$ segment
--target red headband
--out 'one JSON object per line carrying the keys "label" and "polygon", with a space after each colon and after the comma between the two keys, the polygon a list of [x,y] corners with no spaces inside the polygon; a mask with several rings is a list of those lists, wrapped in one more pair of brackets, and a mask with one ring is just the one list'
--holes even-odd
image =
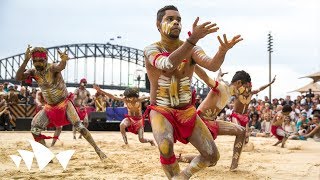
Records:
{"label": "red headband", "polygon": [[84,78],[80,80],[80,83],[85,83],[83,82],[87,83],[87,80]]}
{"label": "red headband", "polygon": [[47,59],[47,53],[45,52],[35,52],[33,53],[32,54],[32,58],[34,59],[38,58],[43,59]]}

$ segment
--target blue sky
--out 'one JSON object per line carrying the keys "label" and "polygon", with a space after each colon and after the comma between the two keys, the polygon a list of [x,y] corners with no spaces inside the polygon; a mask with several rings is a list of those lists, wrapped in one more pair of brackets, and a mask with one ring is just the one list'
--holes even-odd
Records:
{"label": "blue sky", "polygon": [[[184,41],[196,17],[200,16],[200,22],[209,21],[217,23],[220,28],[218,32],[203,39],[198,43],[209,55],[213,56],[218,48],[217,36],[226,33],[229,38],[240,33],[245,39],[228,52],[222,69],[230,73],[224,78],[229,81],[236,70],[245,70],[252,75],[253,88],[257,88],[268,82],[268,66],[267,35],[271,30],[274,40],[274,52],[272,56],[272,75],[277,75],[277,80],[272,89],[273,97],[286,96],[288,92],[298,88],[310,82],[310,79],[297,79],[299,77],[320,71],[320,34],[320,23],[319,3],[315,0],[281,0],[258,1],[252,0],[221,0],[217,1],[207,0],[169,0],[162,1],[146,0],[120,0],[114,1],[92,0],[88,1],[82,0],[0,0],[0,59],[23,52],[28,44],[47,47],[75,43],[106,43],[111,37],[122,36],[116,43],[141,49],[155,41],[158,41],[160,37],[155,25],[157,10],[165,5],[172,4],[177,6],[182,17],[182,25],[183,29],[180,37]],[[268,89],[258,94],[261,98],[268,93]],[[216,73],[210,73],[214,78]],[[291,93],[293,97],[297,93]]]}

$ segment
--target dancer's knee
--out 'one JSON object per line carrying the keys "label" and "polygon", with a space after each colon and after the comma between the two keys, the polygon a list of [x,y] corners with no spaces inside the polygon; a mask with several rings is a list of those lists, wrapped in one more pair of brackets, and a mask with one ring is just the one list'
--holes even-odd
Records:
{"label": "dancer's knee", "polygon": [[126,128],[126,125],[124,123],[120,123],[120,129],[122,129],[122,130]]}
{"label": "dancer's knee", "polygon": [[74,125],[74,129],[75,127],[76,131],[80,132],[82,129],[85,129],[85,127],[82,123],[81,121],[77,121]]}
{"label": "dancer's knee", "polygon": [[209,164],[209,166],[214,166],[220,158],[220,155],[218,150],[217,149],[213,151],[214,152],[206,155],[204,155],[204,157]]}
{"label": "dancer's knee", "polygon": [[163,139],[159,144],[159,150],[162,155],[167,158],[172,156],[173,152],[173,142],[171,142],[171,141],[167,139]]}

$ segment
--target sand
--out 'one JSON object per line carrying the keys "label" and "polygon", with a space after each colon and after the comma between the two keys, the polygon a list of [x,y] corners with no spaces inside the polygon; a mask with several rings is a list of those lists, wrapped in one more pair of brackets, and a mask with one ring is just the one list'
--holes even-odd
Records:
{"label": "sand", "polygon": [[[55,147],[49,148],[56,154],[65,150],[72,149],[76,150],[69,163],[65,172],[56,159],[41,171],[40,171],[34,158],[30,172],[22,160],[19,170],[8,155],[19,155],[18,149],[32,150],[28,140],[33,138],[29,132],[0,132],[1,147],[0,169],[1,179],[89,179],[167,179],[160,166],[158,149],[147,144],[141,144],[135,134],[128,133],[129,146],[124,145],[122,138],[119,132],[91,132],[99,147],[107,154],[108,158],[107,162],[101,162],[94,150],[84,139],[73,140],[71,131],[66,131],[61,134],[60,139]],[[216,141],[221,156],[216,166],[207,168],[194,175],[191,179],[280,179],[320,179],[320,143],[309,141],[288,141],[286,148],[275,147],[271,145],[277,140],[274,138],[251,137],[250,141],[255,148],[242,153],[238,169],[234,172],[229,171],[231,160],[234,137],[230,136],[219,136]],[[197,154],[197,152],[191,144],[186,145],[179,143],[175,143],[175,150],[176,154]],[[146,137],[153,138],[152,133],[144,133]],[[53,135],[52,131],[43,133],[47,135]],[[187,164],[181,162],[181,168],[184,168]],[[47,140],[47,144],[52,142]]]}

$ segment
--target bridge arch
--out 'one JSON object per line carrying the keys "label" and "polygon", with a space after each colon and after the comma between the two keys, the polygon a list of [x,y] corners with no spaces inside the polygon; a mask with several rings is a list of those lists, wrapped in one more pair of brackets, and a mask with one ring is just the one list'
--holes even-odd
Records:
{"label": "bridge arch", "polygon": [[[108,44],[98,43],[83,43],[79,44],[72,44],[56,46],[47,48],[48,52],[48,63],[57,63],[59,58],[58,50],[64,51],[67,50],[70,59],[64,72],[62,72],[68,87],[78,87],[80,77],[79,74],[84,74],[84,77],[88,78],[88,67],[93,67],[93,81],[91,76],[91,80],[88,80],[88,85],[97,84],[106,89],[117,89],[122,90],[129,86],[135,86],[141,83],[140,90],[146,92],[148,91],[145,86],[146,77],[141,74],[141,70],[144,71],[145,64],[144,59],[143,51],[135,48],[124,46],[107,43]],[[16,84],[20,83],[15,80],[16,72],[24,59],[25,53],[21,53],[6,58],[0,59],[0,82],[10,82]],[[207,86],[201,81],[194,77],[192,84],[196,90],[205,93],[209,92]],[[111,82],[107,82],[106,78],[106,74],[110,75],[110,71],[112,71],[111,76]],[[32,60],[27,64],[27,68],[32,68]],[[114,83],[114,77],[120,78],[120,82]],[[83,68],[79,68],[79,64],[84,64],[84,72],[80,71]],[[102,82],[99,82],[100,78],[97,78],[98,73],[102,78]],[[139,73],[141,79],[134,77]],[[114,71],[120,74],[114,74]],[[109,66],[105,64],[109,62]],[[114,65],[118,62],[118,66]],[[110,60],[111,58],[111,68],[110,65]],[[131,66],[137,66],[134,68]],[[139,69],[140,73],[136,69]],[[72,80],[72,75],[74,76]]]}

